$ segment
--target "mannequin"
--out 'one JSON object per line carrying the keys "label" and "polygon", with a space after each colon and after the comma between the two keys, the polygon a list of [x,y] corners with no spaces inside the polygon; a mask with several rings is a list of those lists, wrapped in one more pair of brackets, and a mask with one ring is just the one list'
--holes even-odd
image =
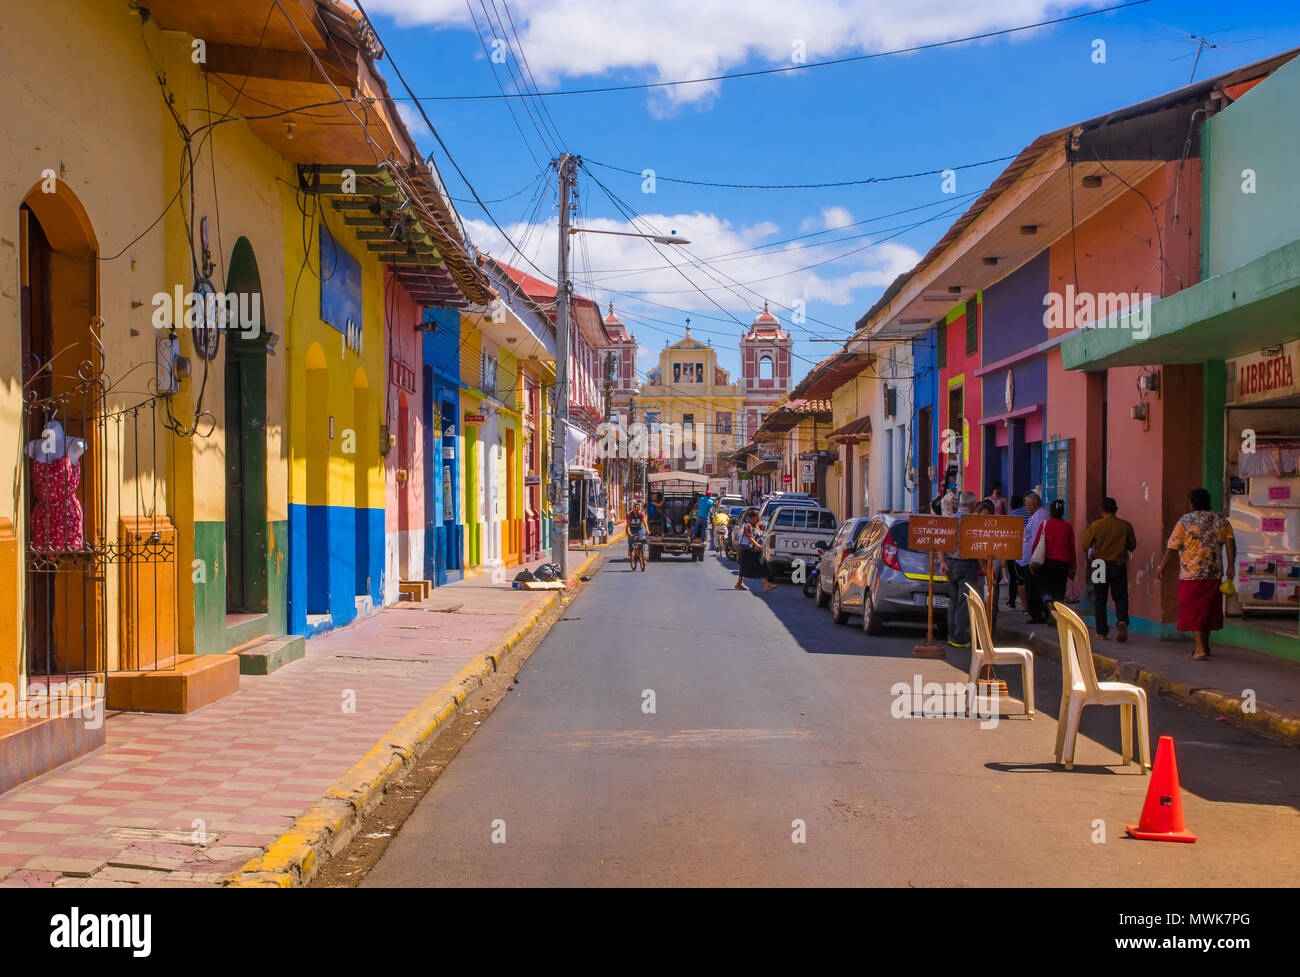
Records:
{"label": "mannequin", "polygon": [[83,512],[76,493],[80,480],[79,461],[86,449],[86,442],[80,438],[67,438],[58,418],[52,417],[46,424],[40,437],[28,442],[24,452],[33,460],[32,480],[37,501],[31,513],[29,536],[30,545],[35,549],[47,552],[70,552],[84,549]]}

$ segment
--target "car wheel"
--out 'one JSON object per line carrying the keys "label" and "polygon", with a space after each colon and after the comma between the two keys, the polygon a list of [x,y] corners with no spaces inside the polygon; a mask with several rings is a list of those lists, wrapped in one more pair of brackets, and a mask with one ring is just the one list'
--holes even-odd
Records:
{"label": "car wheel", "polygon": [[868,591],[864,596],[863,623],[863,630],[866,634],[874,636],[881,633],[884,625],[884,621],[874,606],[874,596]]}
{"label": "car wheel", "polygon": [[849,614],[843,610],[840,590],[837,585],[831,597],[830,608],[831,616],[834,623],[841,626],[846,625],[849,619]]}
{"label": "car wheel", "polygon": [[822,584],[820,575],[816,585],[815,601],[817,608],[824,608],[830,603],[830,596],[825,591]]}

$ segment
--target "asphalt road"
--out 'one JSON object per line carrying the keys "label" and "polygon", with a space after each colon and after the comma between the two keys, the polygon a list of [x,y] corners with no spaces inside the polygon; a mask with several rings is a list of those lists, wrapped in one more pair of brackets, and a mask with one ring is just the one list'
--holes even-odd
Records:
{"label": "asphalt road", "polygon": [[[1201,837],[1194,846],[1126,839],[1123,825],[1137,822],[1150,778],[1119,763],[1119,709],[1086,708],[1073,772],[1052,763],[1061,674],[1057,663],[1042,659],[1036,677],[1037,719],[1013,715],[986,729],[978,719],[915,717],[920,701],[895,710],[894,683],[963,682],[967,653],[950,649],[948,661],[918,660],[910,652],[924,631],[897,625],[877,639],[863,635],[858,618],[839,628],[793,585],[770,595],[734,592],[733,565],[709,554],[703,564],[666,560],[633,575],[620,551],[612,556],[529,660],[517,685],[439,778],[362,884],[369,886],[968,885],[1291,886],[1300,875],[1300,753],[1156,699],[1151,704],[1152,750],[1162,733],[1175,737],[1187,826]],[[1019,697],[1019,673],[1001,668],[1013,696]]]}

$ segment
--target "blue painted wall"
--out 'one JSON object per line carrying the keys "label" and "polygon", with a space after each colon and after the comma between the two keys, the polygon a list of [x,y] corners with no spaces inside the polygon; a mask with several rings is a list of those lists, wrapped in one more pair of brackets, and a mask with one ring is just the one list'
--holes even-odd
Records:
{"label": "blue painted wall", "polygon": [[[384,565],[384,510],[372,508],[359,510],[349,507],[290,504],[288,514],[290,553],[287,585],[289,596],[289,633],[311,635],[350,623],[357,616],[355,597],[368,594],[376,607],[382,606],[382,589]],[[309,568],[308,539],[324,540],[327,566]],[[329,621],[309,626],[307,619],[308,615],[329,614]]]}
{"label": "blue painted wall", "polygon": [[[912,341],[912,351],[914,368],[912,429],[913,435],[912,453],[919,475],[926,466],[937,466],[938,432],[938,409],[936,405],[938,380],[936,344],[938,331],[933,327]],[[921,409],[931,406],[930,447],[929,457],[922,457],[919,419]],[[926,512],[931,499],[917,497],[917,507]],[[931,484],[931,498],[936,490],[937,477]]]}
{"label": "blue painted wall", "polygon": [[[460,371],[461,324],[459,311],[452,309],[430,307],[425,309],[425,323],[437,326],[423,336],[425,443],[425,479],[427,507],[425,513],[425,575],[436,587],[462,579],[463,525],[460,498],[460,483],[463,464],[459,454],[462,434],[458,427],[461,388]],[[443,464],[449,462],[453,518],[449,523],[444,518],[444,491]],[[450,448],[455,456],[448,461],[444,458],[444,448]],[[435,427],[445,432],[443,438],[435,438]]]}
{"label": "blue painted wall", "polygon": [[[1046,341],[1050,337],[1043,320],[1044,298],[1049,288],[1049,251],[1044,250],[1019,269],[983,291],[983,320],[981,326],[981,365],[988,365]],[[1000,395],[991,404],[1001,404],[1004,398]],[[986,403],[985,413],[994,413]]]}

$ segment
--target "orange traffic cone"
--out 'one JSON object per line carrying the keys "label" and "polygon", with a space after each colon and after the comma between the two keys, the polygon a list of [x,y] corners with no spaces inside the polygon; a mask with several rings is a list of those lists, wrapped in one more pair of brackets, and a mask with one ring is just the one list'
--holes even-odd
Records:
{"label": "orange traffic cone", "polygon": [[1126,825],[1127,834],[1136,839],[1193,843],[1197,840],[1196,835],[1185,829],[1173,739],[1168,735],[1160,737],[1148,791],[1138,825]]}

